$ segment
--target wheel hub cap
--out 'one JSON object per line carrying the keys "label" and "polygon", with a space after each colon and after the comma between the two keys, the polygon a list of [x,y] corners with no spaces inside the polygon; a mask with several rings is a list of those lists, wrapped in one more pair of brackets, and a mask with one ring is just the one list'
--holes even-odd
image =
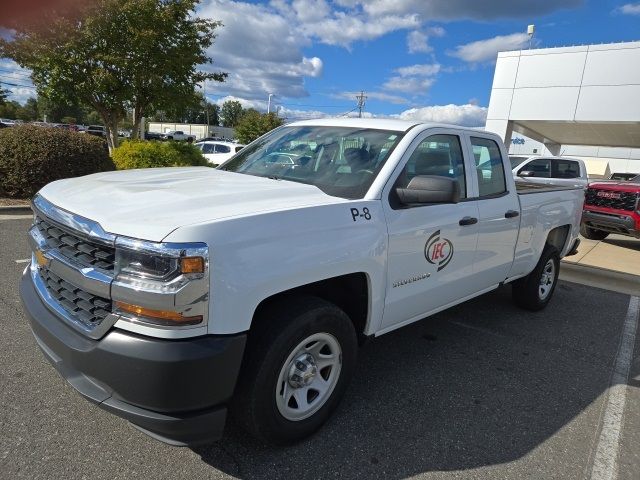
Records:
{"label": "wheel hub cap", "polygon": [[310,385],[314,380],[318,372],[317,364],[313,356],[308,352],[297,357],[292,363],[288,377],[288,383],[294,388],[301,388]]}

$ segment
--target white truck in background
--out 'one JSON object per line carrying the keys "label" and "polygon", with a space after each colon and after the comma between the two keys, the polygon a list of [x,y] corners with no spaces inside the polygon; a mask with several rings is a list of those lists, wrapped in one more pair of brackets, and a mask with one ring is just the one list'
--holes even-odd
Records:
{"label": "white truck in background", "polygon": [[558,156],[542,156],[538,155],[525,157],[514,155],[510,155],[510,161],[514,177],[521,182],[538,184],[576,187],[586,189],[589,182],[586,166],[583,160],[577,158]]}
{"label": "white truck in background", "polygon": [[160,135],[161,140],[185,141],[190,142],[194,142],[197,138],[193,135],[186,134],[182,131],[171,130]]}
{"label": "white truck in background", "polygon": [[178,446],[220,439],[229,409],[250,433],[276,445],[297,441],[319,429],[339,403],[355,370],[359,341],[379,336],[509,283],[516,303],[529,310],[543,309],[553,296],[562,257],[576,252],[584,190],[515,183],[505,148],[495,134],[457,127],[373,119],[326,119],[294,123],[278,128],[245,147],[219,168],[172,168],[110,172],[53,182],[42,189],[32,201],[36,219],[28,234],[34,254],[21,282],[21,296],[39,347],[64,378],[84,396],[156,438]]}

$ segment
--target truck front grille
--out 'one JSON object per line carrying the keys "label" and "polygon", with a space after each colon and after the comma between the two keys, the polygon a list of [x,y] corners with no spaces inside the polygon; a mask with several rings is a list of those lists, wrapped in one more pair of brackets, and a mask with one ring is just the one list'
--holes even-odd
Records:
{"label": "truck front grille", "polygon": [[631,211],[635,210],[638,199],[638,195],[636,193],[615,191],[611,190],[605,190],[593,188],[588,188],[585,197],[585,204],[600,207],[622,210]]}
{"label": "truck front grille", "polygon": [[72,316],[88,327],[92,328],[100,324],[111,311],[111,300],[93,295],[81,289],[62,279],[53,273],[47,267],[41,267],[39,272],[51,297]]}
{"label": "truck front grille", "polygon": [[45,239],[48,246],[59,251],[64,256],[87,267],[94,267],[109,272],[114,271],[115,255],[115,248],[110,246],[100,244],[82,237],[70,230],[63,228],[40,216],[36,217],[36,226]]}

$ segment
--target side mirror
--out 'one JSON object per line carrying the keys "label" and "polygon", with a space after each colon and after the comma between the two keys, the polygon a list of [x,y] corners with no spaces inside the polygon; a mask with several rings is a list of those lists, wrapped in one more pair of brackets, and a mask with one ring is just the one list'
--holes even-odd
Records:
{"label": "side mirror", "polygon": [[518,176],[525,178],[530,177],[535,177],[535,172],[533,171],[525,170],[521,170],[520,172],[519,170]]}
{"label": "side mirror", "polygon": [[396,192],[400,201],[405,205],[418,204],[445,203],[458,203],[460,199],[460,189],[458,181],[447,177],[435,176],[415,176],[409,183],[406,188],[396,188]]}

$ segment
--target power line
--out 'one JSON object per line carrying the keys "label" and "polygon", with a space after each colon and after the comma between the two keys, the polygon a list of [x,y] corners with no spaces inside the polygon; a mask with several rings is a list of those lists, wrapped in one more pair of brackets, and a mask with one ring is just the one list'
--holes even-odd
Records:
{"label": "power line", "polygon": [[34,90],[36,90],[37,89],[33,86],[31,85],[15,84],[17,83],[8,82],[1,80],[0,79],[0,84],[8,85],[11,86],[15,87],[26,88]]}
{"label": "power line", "polygon": [[0,68],[0,72],[10,73],[10,74],[19,76],[27,78],[31,78],[31,74],[27,74],[15,71],[16,70],[12,70],[4,69]]}

